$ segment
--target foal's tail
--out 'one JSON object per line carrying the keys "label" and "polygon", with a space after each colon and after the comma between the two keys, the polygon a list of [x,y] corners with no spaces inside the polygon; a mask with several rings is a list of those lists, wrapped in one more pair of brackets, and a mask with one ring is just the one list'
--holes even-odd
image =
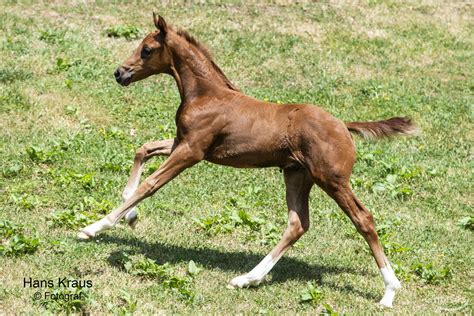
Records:
{"label": "foal's tail", "polygon": [[404,117],[394,117],[386,120],[366,122],[345,122],[346,125],[349,131],[362,136],[367,139],[374,139],[388,137],[398,135],[415,136],[420,134],[420,129],[414,124],[410,118]]}

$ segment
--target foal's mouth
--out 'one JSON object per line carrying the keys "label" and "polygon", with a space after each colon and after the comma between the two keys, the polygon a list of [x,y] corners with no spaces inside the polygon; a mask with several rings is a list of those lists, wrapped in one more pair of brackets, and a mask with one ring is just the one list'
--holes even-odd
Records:
{"label": "foal's mouth", "polygon": [[120,85],[125,86],[131,85],[130,84],[132,80],[132,76],[129,76],[125,78],[119,78],[115,80],[120,84]]}
{"label": "foal's mouth", "polygon": [[118,68],[114,73],[115,78],[117,83],[118,83],[123,86],[128,86],[132,81],[134,74],[134,72],[125,70]]}

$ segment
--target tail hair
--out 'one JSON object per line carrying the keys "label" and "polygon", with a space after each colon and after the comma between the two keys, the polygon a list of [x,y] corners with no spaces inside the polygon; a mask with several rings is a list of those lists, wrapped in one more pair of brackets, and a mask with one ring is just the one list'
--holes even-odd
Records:
{"label": "tail hair", "polygon": [[410,118],[406,117],[395,117],[385,120],[366,122],[345,122],[346,125],[349,131],[359,135],[367,139],[375,139],[389,137],[399,135],[412,136],[416,136],[421,134],[420,129],[414,124]]}

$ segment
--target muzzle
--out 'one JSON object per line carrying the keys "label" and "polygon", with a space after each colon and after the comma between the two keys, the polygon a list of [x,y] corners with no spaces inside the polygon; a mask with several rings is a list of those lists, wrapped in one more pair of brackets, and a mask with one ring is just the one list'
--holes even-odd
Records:
{"label": "muzzle", "polygon": [[118,83],[123,86],[128,86],[131,82],[132,78],[134,74],[130,69],[122,66],[119,66],[114,73],[115,78],[117,82]]}

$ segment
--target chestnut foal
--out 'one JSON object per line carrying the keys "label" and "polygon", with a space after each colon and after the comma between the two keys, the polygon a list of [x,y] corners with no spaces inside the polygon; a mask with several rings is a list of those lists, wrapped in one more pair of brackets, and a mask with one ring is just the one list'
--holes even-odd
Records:
{"label": "chestnut foal", "polygon": [[[308,197],[314,182],[336,201],[368,243],[383,277],[385,285],[385,293],[380,304],[391,307],[397,289],[401,287],[379,243],[372,215],[355,196],[351,189],[349,180],[355,160],[355,147],[349,131],[370,138],[375,138],[399,134],[408,135],[415,133],[416,128],[408,118],[393,118],[381,121],[345,123],[316,106],[301,104],[280,105],[259,101],[240,92],[226,77],[213,60],[209,52],[185,31],[177,31],[168,26],[163,18],[154,16],[154,23],[157,30],[147,35],[135,51],[115,72],[116,81],[123,86],[155,74],[166,73],[175,78],[182,101],[176,113],[177,138],[146,143],[137,151],[131,174],[123,194],[124,203],[101,220],[84,228],[77,236],[82,239],[94,237],[97,233],[113,227],[123,216],[132,228],[136,225],[137,214],[134,208],[139,202],[150,196],[184,170],[203,160],[227,166],[246,168],[278,167],[283,170],[286,187],[286,198],[288,209],[288,226],[280,242],[253,270],[230,281],[230,287],[244,287],[258,285],[291,245],[295,243],[309,228]],[[144,163],[150,158],[159,155],[170,156],[155,172],[139,184]]]}

